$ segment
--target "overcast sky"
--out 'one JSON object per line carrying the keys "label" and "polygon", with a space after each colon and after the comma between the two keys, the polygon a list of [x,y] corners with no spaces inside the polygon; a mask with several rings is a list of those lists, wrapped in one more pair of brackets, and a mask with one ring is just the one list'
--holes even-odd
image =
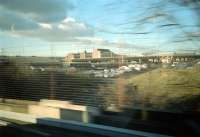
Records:
{"label": "overcast sky", "polygon": [[[70,52],[79,52],[85,50],[91,51],[94,48],[108,48],[116,52],[126,54],[141,54],[142,52],[163,51],[171,51],[197,49],[199,48],[199,41],[189,39],[185,39],[183,32],[189,34],[196,35],[200,35],[197,27],[191,27],[198,24],[197,16],[190,8],[172,3],[163,4],[158,0],[0,0],[0,46],[2,54],[15,55],[21,55],[52,56],[64,56]],[[155,5],[160,3],[160,5]]]}

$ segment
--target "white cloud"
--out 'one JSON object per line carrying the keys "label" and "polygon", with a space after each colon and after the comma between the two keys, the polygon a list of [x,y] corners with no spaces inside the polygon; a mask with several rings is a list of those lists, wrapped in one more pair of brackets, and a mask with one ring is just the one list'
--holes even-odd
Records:
{"label": "white cloud", "polygon": [[21,14],[21,12],[16,12],[7,8],[6,7],[1,5],[2,0],[0,0],[0,31],[3,31],[10,34],[12,36],[26,36],[34,38],[38,38],[47,41],[72,41],[76,37],[80,37],[93,36],[94,32],[92,27],[85,24],[83,22],[77,21],[72,17],[66,17],[61,20],[57,22],[41,22],[32,18],[28,15],[24,14]]}
{"label": "white cloud", "polygon": [[[40,27],[48,29],[52,29],[52,24],[61,22],[65,19],[66,19],[68,11],[72,10],[74,7],[70,0],[0,0],[0,30],[9,31],[13,25],[14,24],[16,30],[22,31],[26,30],[37,29]],[[67,18],[68,21],[73,21],[73,18]]]}
{"label": "white cloud", "polygon": [[[38,22],[39,26],[37,29],[31,30],[19,30],[14,32],[16,36],[17,35],[26,36],[37,38],[48,41],[61,41],[65,42],[70,41],[75,41],[77,37],[93,37],[94,35],[94,31],[92,27],[88,26],[81,22],[75,21],[75,19],[74,18],[74,22],[66,22],[62,21],[59,23],[47,24],[49,23],[39,23]],[[13,33],[12,31],[9,33]]]}
{"label": "white cloud", "polygon": [[8,10],[0,6],[0,30],[9,31],[10,31],[13,26],[14,26],[15,30],[31,30],[29,29],[33,30],[39,27],[39,25],[33,20],[32,19],[17,13],[18,12],[15,12]]}
{"label": "white cloud", "polygon": [[[69,0],[0,0],[0,29],[7,33],[8,33],[12,36],[24,36],[32,38],[36,38],[52,42],[70,42],[76,45],[86,45],[90,44],[91,45],[119,47],[123,43],[118,42],[111,42],[107,40],[101,39],[103,38],[94,37],[94,28],[83,22],[79,21],[72,17],[68,17],[66,13],[70,10],[73,9],[73,5],[70,5]],[[142,48],[140,47],[123,42],[124,47],[131,47],[133,46],[137,48]]]}
{"label": "white cloud", "polygon": [[82,45],[82,43],[85,44],[100,45],[104,46],[109,43],[111,43],[106,40],[102,38],[96,37],[77,37],[77,39],[76,37],[77,41],[81,43]]}
{"label": "white cloud", "polygon": [[45,29],[50,29],[51,30],[52,29],[52,25],[47,23],[39,23],[40,27],[44,28]]}
{"label": "white cloud", "polygon": [[69,11],[75,8],[74,7],[72,3],[68,0],[0,0],[0,6],[4,7],[4,8],[26,16],[40,22],[57,22],[63,20],[67,15],[68,11]]}
{"label": "white cloud", "polygon": [[76,21],[75,19],[71,17],[68,17],[65,19],[60,23],[59,22],[58,28],[62,30],[64,30],[68,31],[66,30],[70,31],[71,29],[82,30],[87,30],[88,29],[86,25],[84,23]]}
{"label": "white cloud", "polygon": [[66,29],[66,26],[62,24],[59,24],[58,27],[59,29],[64,30]]}
{"label": "white cloud", "polygon": [[72,22],[76,22],[76,20],[75,19],[71,17],[68,17],[64,19],[63,22],[65,23]]}
{"label": "white cloud", "polygon": [[130,43],[118,41],[109,41],[99,37],[77,37],[75,43],[78,45],[87,45],[98,46],[111,47],[125,49],[133,49],[133,48],[137,50],[148,50],[145,47],[137,45]]}

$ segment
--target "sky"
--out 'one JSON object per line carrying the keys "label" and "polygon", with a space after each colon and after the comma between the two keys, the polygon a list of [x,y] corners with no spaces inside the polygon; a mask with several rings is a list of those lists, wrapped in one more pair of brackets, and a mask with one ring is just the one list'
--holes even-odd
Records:
{"label": "sky", "polygon": [[199,25],[199,17],[196,12],[192,10],[193,6],[189,5],[183,5],[171,2],[166,2],[166,0],[0,0],[0,53],[13,56],[19,55],[24,56],[64,56],[68,53],[73,52],[81,52],[85,50],[90,51],[95,48],[106,48],[120,54],[141,55],[139,54],[146,53],[180,51],[195,51],[200,49],[199,38],[200,34]]}

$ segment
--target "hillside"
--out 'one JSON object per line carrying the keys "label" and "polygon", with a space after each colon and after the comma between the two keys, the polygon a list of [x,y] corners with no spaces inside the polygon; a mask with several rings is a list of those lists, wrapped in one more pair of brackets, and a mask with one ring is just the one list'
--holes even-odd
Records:
{"label": "hillside", "polygon": [[198,68],[192,67],[194,68],[186,69],[166,69],[160,68],[128,79],[128,83],[133,86],[137,86],[137,93],[135,93],[135,101],[139,101],[144,103],[144,106],[148,106],[152,108],[158,109],[168,109],[174,111],[189,111],[198,110],[199,112],[200,103],[199,105],[200,93],[200,69]]}

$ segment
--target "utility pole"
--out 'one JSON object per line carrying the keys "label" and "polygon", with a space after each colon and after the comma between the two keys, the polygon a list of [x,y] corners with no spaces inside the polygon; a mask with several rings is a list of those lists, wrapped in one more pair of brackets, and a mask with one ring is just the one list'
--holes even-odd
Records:
{"label": "utility pole", "polygon": [[[55,95],[55,80],[54,82],[55,78],[54,77],[53,66],[51,67],[50,76],[50,80],[49,84],[50,90],[50,94],[49,98],[52,99],[54,99]],[[54,60],[54,45],[52,44],[50,45],[51,51],[51,56],[50,54],[52,60],[53,58]]]}
{"label": "utility pole", "polygon": [[50,44],[51,56],[52,60],[54,57],[54,45],[52,44]]}
{"label": "utility pole", "polygon": [[25,56],[25,53],[24,55],[25,51],[25,47],[23,45],[22,50],[22,56]]}
{"label": "utility pole", "polygon": [[2,56],[2,51],[3,49],[1,47],[0,52],[0,56]]}

